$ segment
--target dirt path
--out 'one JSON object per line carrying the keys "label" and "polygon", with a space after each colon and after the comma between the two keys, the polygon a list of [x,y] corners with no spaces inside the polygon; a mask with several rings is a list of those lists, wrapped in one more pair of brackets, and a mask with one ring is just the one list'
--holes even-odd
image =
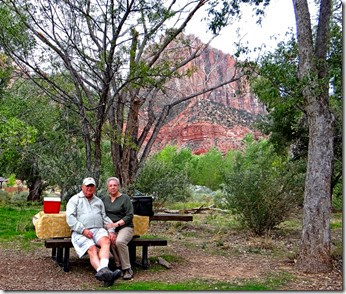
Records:
{"label": "dirt path", "polygon": [[[196,278],[232,282],[245,278],[264,278],[270,272],[286,271],[292,274],[298,278],[286,286],[281,290],[342,290],[342,275],[338,270],[322,275],[305,275],[296,272],[293,265],[283,260],[257,254],[250,254],[246,253],[226,256],[215,255],[212,250],[206,250],[197,244],[193,247],[190,239],[189,247],[184,240],[169,241],[169,246],[160,248],[149,248],[149,256],[158,256],[166,254],[180,257],[178,262],[172,262],[172,268],[155,271],[135,269],[134,281],[146,281],[179,282]],[[77,259],[75,252],[71,249],[71,272],[65,273],[50,257],[50,250],[42,247],[29,252],[14,248],[0,248],[0,266],[1,270],[0,277],[0,289],[5,290],[93,290],[103,285],[94,278],[94,273],[87,258]]]}

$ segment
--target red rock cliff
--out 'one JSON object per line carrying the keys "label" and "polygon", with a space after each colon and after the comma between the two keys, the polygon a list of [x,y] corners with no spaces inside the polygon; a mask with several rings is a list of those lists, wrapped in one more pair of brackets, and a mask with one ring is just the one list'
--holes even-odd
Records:
{"label": "red rock cliff", "polygon": [[[189,148],[196,154],[200,154],[208,151],[211,147],[215,146],[221,151],[226,152],[230,149],[237,149],[242,147],[241,141],[247,133],[252,133],[257,137],[261,135],[259,132],[255,131],[252,125],[258,115],[265,112],[264,106],[258,102],[256,98],[250,91],[249,85],[245,79],[241,79],[233,82],[209,93],[204,94],[190,100],[186,103],[175,106],[172,110],[166,123],[162,128],[156,140],[152,150],[154,152],[163,148],[167,145],[176,145],[180,148]],[[190,69],[193,73],[191,76],[171,81],[169,87],[174,92],[179,93],[180,97],[188,95],[226,80],[233,76],[236,70],[236,60],[231,56],[213,48],[208,47],[201,56],[184,68],[184,70]]]}

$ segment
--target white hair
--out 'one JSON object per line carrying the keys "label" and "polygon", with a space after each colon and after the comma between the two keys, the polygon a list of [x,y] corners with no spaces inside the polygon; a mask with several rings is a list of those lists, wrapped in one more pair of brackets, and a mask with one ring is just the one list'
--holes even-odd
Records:
{"label": "white hair", "polygon": [[120,187],[120,182],[118,178],[116,177],[111,177],[107,179],[107,187],[109,183],[109,182],[114,180],[114,182],[115,180]]}

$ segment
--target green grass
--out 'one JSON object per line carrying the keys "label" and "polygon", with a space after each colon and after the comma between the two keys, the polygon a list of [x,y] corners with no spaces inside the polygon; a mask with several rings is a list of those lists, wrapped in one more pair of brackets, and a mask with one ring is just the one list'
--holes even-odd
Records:
{"label": "green grass", "polygon": [[33,216],[41,210],[41,206],[30,206],[2,205],[0,208],[0,242],[8,242],[20,240],[23,241],[28,241],[32,240],[36,238],[35,229],[32,220]]}
{"label": "green grass", "polygon": [[289,274],[284,272],[273,275],[268,275],[268,277],[262,280],[257,279],[239,280],[232,283],[215,281],[201,280],[196,279],[177,283],[167,283],[154,281],[146,282],[141,281],[139,282],[134,281],[128,282],[121,281],[108,288],[99,288],[103,290],[107,289],[111,290],[134,291],[138,290],[145,291],[210,291],[214,290],[219,291],[263,291],[278,290],[294,278]]}
{"label": "green grass", "polygon": [[331,222],[330,225],[330,229],[338,229],[342,228],[342,213],[336,213],[332,214]]}
{"label": "green grass", "polygon": [[174,210],[186,210],[198,208],[203,207],[207,207],[211,205],[212,203],[211,201],[193,202],[189,201],[191,202],[182,202],[170,203],[166,205],[169,209]]}
{"label": "green grass", "polygon": [[301,222],[299,220],[295,219],[289,219],[291,220],[287,220],[281,223],[278,227],[283,229],[294,230],[300,230],[301,228]]}

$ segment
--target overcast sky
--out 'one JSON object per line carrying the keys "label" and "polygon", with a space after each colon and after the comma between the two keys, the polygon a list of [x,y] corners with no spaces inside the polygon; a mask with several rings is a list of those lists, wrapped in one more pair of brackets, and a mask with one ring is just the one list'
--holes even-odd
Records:
{"label": "overcast sky", "polygon": [[[242,10],[243,14],[242,19],[239,21],[222,30],[221,36],[217,37],[211,44],[211,46],[221,50],[226,53],[234,54],[236,50],[236,46],[233,44],[240,38],[236,35],[239,28],[239,34],[242,38],[242,42],[245,46],[248,41],[248,46],[251,48],[266,45],[266,50],[272,51],[278,42],[285,39],[285,33],[291,29],[295,34],[295,19],[292,1],[288,0],[273,0],[266,9],[266,13],[262,21],[262,25],[255,24],[257,19],[249,5],[246,11]],[[212,34],[207,32],[207,23],[202,21],[203,13],[200,13],[187,28],[186,32],[199,36],[202,41],[207,42]],[[314,11],[312,6],[310,3],[311,14],[313,15]],[[259,53],[254,53],[251,57],[255,58]],[[272,39],[275,36],[277,40]]]}

